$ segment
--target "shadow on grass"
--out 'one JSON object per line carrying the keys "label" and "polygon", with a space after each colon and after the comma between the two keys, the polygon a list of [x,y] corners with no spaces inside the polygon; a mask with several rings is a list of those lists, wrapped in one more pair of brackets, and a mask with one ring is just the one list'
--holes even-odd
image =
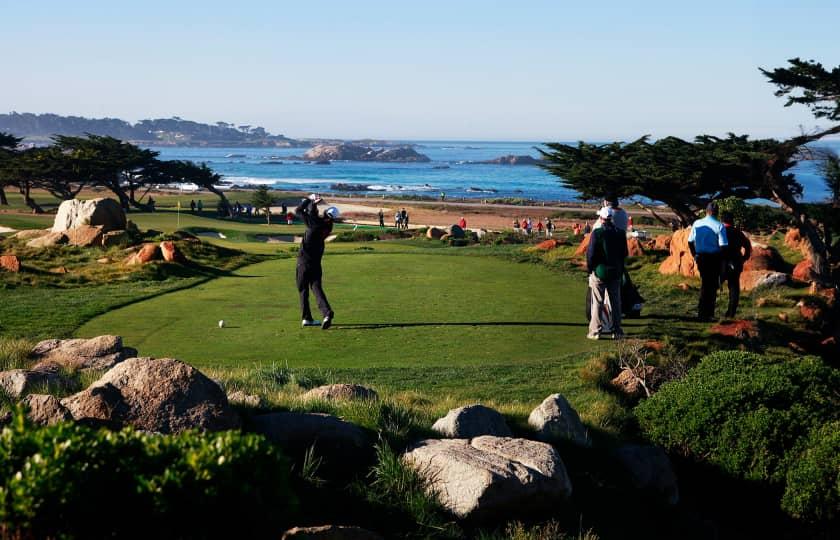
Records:
{"label": "shadow on grass", "polygon": [[588,324],[584,323],[550,322],[499,321],[491,321],[489,322],[411,322],[403,323],[399,322],[389,323],[365,323],[339,324],[334,325],[333,328],[338,329],[375,329],[394,328],[415,327],[438,326],[544,326],[561,326],[588,327]]}

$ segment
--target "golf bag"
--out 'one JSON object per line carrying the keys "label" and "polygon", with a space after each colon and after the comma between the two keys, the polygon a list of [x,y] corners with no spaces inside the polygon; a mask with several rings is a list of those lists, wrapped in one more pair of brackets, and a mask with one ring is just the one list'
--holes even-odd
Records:
{"label": "golf bag", "polygon": [[[623,318],[636,318],[640,317],[644,302],[644,298],[640,294],[637,287],[632,281],[625,267],[621,282],[621,296],[622,312]],[[585,304],[586,308],[586,320],[591,321],[591,312],[592,298],[591,289],[587,287]]]}

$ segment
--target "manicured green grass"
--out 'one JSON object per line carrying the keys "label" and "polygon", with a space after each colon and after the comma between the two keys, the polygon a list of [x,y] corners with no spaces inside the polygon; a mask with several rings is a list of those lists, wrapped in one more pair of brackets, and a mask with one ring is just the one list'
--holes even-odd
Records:
{"label": "manicured green grass", "polygon": [[[241,269],[234,276],[220,278],[184,291],[153,298],[97,317],[78,329],[81,337],[115,332],[144,355],[174,356],[205,368],[250,368],[275,364],[340,372],[352,379],[382,384],[401,390],[415,389],[440,394],[509,399],[542,397],[558,384],[579,391],[582,385],[576,371],[590,352],[610,347],[609,343],[588,341],[583,317],[584,279],[531,264],[518,264],[491,257],[453,257],[424,254],[380,254],[375,251],[348,255],[328,255],[325,259],[325,288],[338,316],[332,330],[301,329],[293,259],[269,261]],[[644,321],[627,324],[630,334],[641,332]],[[226,320],[226,329],[216,328],[220,319]]]}

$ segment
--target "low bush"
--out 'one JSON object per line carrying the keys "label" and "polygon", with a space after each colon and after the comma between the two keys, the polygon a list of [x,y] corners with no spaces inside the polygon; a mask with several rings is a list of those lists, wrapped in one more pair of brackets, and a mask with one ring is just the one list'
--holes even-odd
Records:
{"label": "low bush", "polygon": [[[797,479],[830,472],[815,466],[810,468],[797,462],[808,456],[810,444],[827,445],[833,441],[808,442],[811,431],[828,422],[840,420],[840,396],[836,390],[840,384],[840,373],[815,358],[802,358],[795,361],[770,359],[751,353],[728,351],[708,355],[681,380],[664,384],[658,393],[635,408],[640,426],[652,441],[682,455],[711,463],[736,478],[764,482],[780,487]],[[804,497],[812,501],[830,500],[831,496],[819,488],[828,484],[823,479],[811,484],[814,492]],[[801,497],[791,495],[784,508],[799,516],[809,513],[795,510]],[[788,489],[797,489],[795,484],[789,484]],[[809,511],[819,513],[814,507]]]}
{"label": "low bush", "polygon": [[840,420],[825,424],[813,430],[805,445],[806,449],[788,471],[786,479],[786,487],[782,501],[782,506],[785,511],[797,517],[815,521],[835,519],[840,511]]}
{"label": "low bush", "polygon": [[4,371],[8,370],[28,367],[28,356],[34,345],[34,342],[24,339],[15,338],[4,336],[0,336],[0,371]]}
{"label": "low bush", "polygon": [[209,434],[190,432],[173,435],[146,434],[127,429],[119,432],[99,431],[70,423],[37,429],[26,425],[21,415],[16,415],[12,423],[0,433],[0,532],[3,537],[65,537],[98,538],[115,536],[138,537],[211,537],[230,529],[232,520],[236,521],[236,530],[244,537],[276,535],[287,522],[296,503],[289,485],[289,464],[285,457],[262,437],[232,432]]}

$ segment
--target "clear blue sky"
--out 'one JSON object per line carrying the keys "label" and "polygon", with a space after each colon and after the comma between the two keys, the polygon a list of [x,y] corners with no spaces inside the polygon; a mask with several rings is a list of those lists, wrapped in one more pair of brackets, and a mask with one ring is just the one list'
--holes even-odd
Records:
{"label": "clear blue sky", "polygon": [[132,120],[175,115],[200,121],[259,125],[290,136],[495,139],[516,140],[625,139],[648,133],[655,136],[734,132],[780,137],[817,124],[805,110],[785,109],[756,68],[780,66],[794,56],[815,59],[833,67],[840,64],[840,0],[682,1],[417,1],[322,0],[317,2],[248,1],[38,1],[0,0],[0,34],[5,52],[0,58],[0,112],[50,112]]}

